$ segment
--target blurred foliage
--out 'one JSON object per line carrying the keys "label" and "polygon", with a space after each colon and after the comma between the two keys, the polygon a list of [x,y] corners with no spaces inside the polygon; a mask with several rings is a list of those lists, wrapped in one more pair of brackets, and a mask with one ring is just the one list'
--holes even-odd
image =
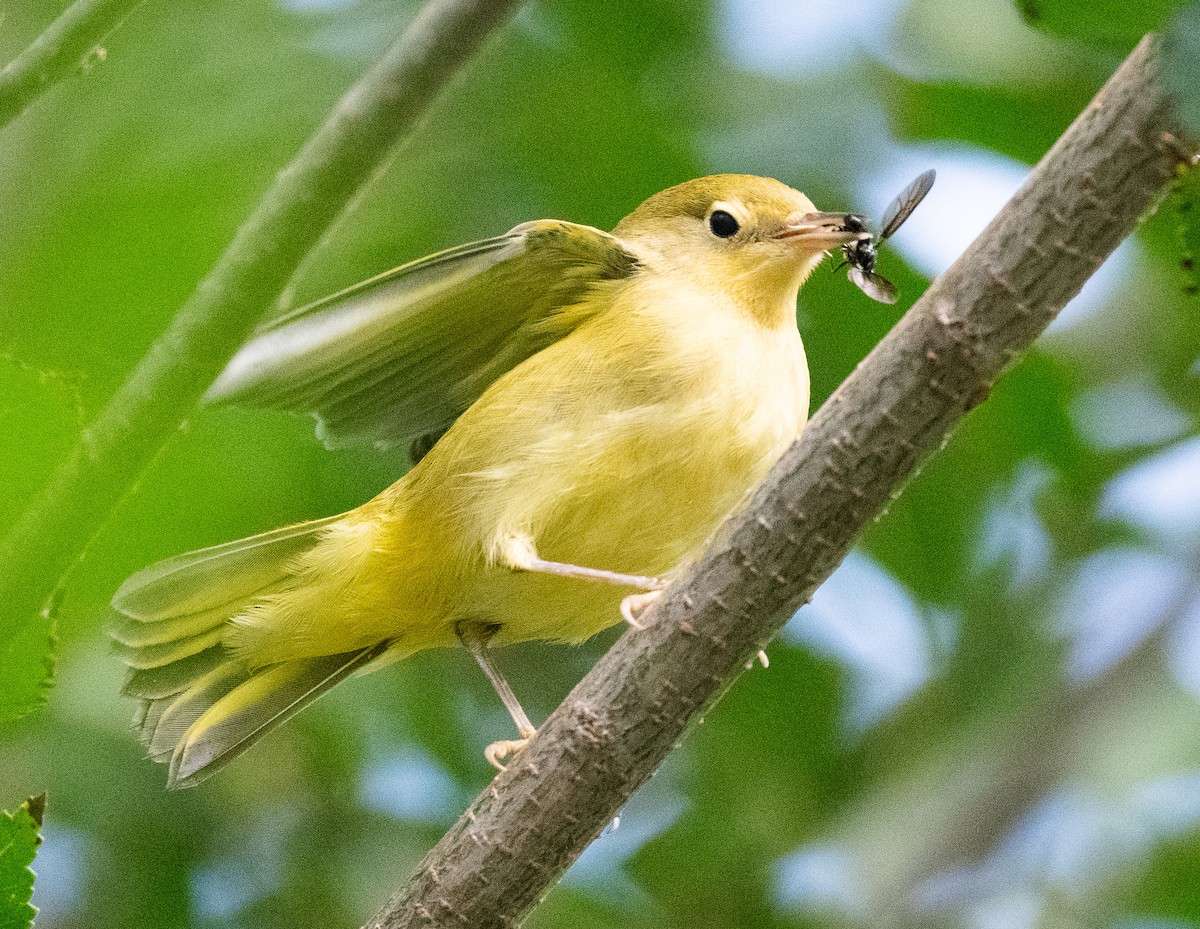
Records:
{"label": "blurred foliage", "polygon": [[[1200,317],[1177,232],[1182,197],[1150,218],[1050,332],[969,418],[772,648],[770,669],[749,671],[529,919],[534,929],[631,926],[846,927],[913,924],[973,927],[1200,925],[1200,706],[1200,478]],[[880,260],[908,304],[942,265],[925,256],[962,248],[1020,176],[1062,132],[1145,29],[1162,24],[1177,4],[920,0],[772,4],[761,0],[614,0],[534,0],[480,57],[309,264],[293,295],[297,304],[414,257],[545,215],[609,227],[652,191],[703,173],[750,170],[797,184],[822,206],[876,212],[922,167],[938,167],[939,185]],[[61,660],[46,708],[0,730],[0,786],[10,798],[49,788],[56,803],[37,862],[39,927],[349,927],[372,914],[490,776],[480,750],[511,725],[473,663],[461,653],[429,653],[335,691],[200,789],[171,794],[128,730],[122,675],[101,634],[111,593],[127,574],[165,555],[353,507],[395,479],[405,462],[367,449],[324,452],[306,420],[231,409],[201,411],[165,452],[76,569],[58,612]],[[218,255],[279,168],[417,7],[378,0],[210,0],[197,4],[148,3],[107,41],[105,60],[55,88],[3,131],[0,159],[0,444],[0,517],[11,524]],[[867,301],[839,275],[822,270],[803,289],[799,314],[819,404],[888,329],[898,310]],[[535,719],[547,715],[616,635],[616,629],[579,648],[519,645],[499,657]],[[60,10],[59,2],[31,0],[4,7],[0,60],[11,58]],[[19,682],[3,681],[0,701],[17,701]]]}
{"label": "blurred foliage", "polygon": [[1174,95],[1180,107],[1180,114],[1194,138],[1200,138],[1200,58],[1200,3],[1194,2],[1175,14],[1167,24],[1164,34],[1165,44],[1164,76],[1167,87]]}
{"label": "blurred foliage", "polygon": [[1067,0],[1016,0],[1022,16],[1029,24],[1059,35],[1126,49],[1142,37],[1146,32],[1160,28],[1172,11],[1187,4],[1191,0],[1143,0],[1137,3],[1128,3],[1123,0],[1099,0],[1085,4]]}

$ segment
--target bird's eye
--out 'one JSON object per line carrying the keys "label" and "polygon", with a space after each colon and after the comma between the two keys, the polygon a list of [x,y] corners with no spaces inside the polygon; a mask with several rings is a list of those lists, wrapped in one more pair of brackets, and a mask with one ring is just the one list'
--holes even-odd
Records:
{"label": "bird's eye", "polygon": [[713,234],[721,238],[730,238],[741,229],[737,219],[728,212],[723,210],[715,210],[710,215],[708,220],[710,228]]}

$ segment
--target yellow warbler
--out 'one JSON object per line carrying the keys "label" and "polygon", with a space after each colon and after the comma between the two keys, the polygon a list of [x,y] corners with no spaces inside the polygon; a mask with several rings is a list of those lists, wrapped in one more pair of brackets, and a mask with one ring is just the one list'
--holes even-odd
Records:
{"label": "yellow warbler", "polygon": [[352,672],[372,669],[430,647],[464,644],[486,671],[517,723],[520,738],[489,746],[492,763],[519,749],[535,731],[488,655],[491,646],[533,639],[578,642],[632,614],[690,561],[803,429],[809,401],[808,369],[795,321],[797,290],[829,250],[867,238],[845,228],[846,214],[818,213],[806,196],[774,180],[722,174],[684,183],[649,198],[610,232],[548,219],[413,262],[313,304],[259,330],[213,385],[208,398],[316,414],[320,436],[331,446],[359,440],[410,443],[416,466],[377,497],[346,513],[178,556],[134,574],[116,593],[112,634],[131,670],[125,692],[144,701],[138,727],[153,759],[170,763],[170,786],[195,785]]}

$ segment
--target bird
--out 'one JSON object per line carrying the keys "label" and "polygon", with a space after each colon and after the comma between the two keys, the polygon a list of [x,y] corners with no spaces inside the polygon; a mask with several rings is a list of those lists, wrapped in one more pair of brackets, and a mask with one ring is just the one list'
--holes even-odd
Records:
{"label": "bird", "polygon": [[723,521],[738,510],[805,426],[809,403],[809,371],[796,320],[797,291],[828,253],[868,235],[845,227],[848,214],[820,212],[805,195],[772,178],[725,173],[688,181],[654,194],[608,232],[567,221],[541,220],[403,265],[260,326],[213,383],[204,399],[315,415],[318,436],[331,448],[356,443],[407,446],[414,465],[393,484],[352,510],[166,559],[129,576],[113,597],[112,640],[129,670],[123,693],[140,700],[135,725],[151,759],[168,764],[168,787],[191,787],[206,779],[336,684],[430,648],[464,646],[486,673],[515,722],[518,738],[496,740],[484,754],[498,768],[537,732],[493,660],[493,648],[532,639],[577,644],[639,612],[700,555]]}

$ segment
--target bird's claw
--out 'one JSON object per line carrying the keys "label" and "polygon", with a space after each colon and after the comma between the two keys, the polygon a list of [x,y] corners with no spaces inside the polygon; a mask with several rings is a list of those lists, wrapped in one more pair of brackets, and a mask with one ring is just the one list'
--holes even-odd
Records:
{"label": "bird's claw", "polygon": [[643,629],[642,624],[637,620],[637,616],[648,606],[662,595],[663,589],[654,589],[627,596],[622,601],[620,607],[621,614],[625,621],[634,629]]}
{"label": "bird's claw", "polygon": [[533,732],[526,736],[518,739],[508,740],[500,740],[492,743],[485,748],[484,753],[486,759],[496,770],[503,771],[506,767],[503,760],[516,755],[527,746],[532,737]]}

